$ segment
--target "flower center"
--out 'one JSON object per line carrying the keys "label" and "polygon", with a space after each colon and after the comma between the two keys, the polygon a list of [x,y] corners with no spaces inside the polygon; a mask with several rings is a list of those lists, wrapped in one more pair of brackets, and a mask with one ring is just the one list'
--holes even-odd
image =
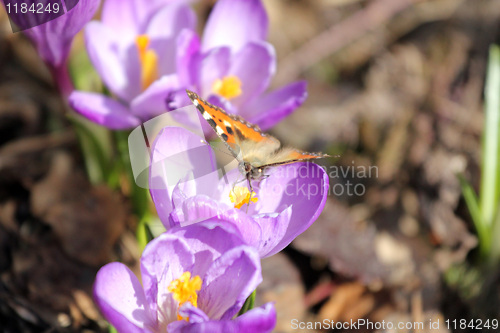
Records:
{"label": "flower center", "polygon": [[231,202],[235,204],[234,207],[239,209],[245,204],[249,204],[250,202],[254,203],[258,201],[258,199],[255,192],[250,193],[250,192],[247,187],[236,186],[230,191],[229,196]]}
{"label": "flower center", "polygon": [[227,76],[222,79],[218,79],[213,82],[212,88],[213,92],[218,95],[223,97],[228,100],[240,96],[242,93],[242,88],[241,90],[242,83],[237,76]]}
{"label": "flower center", "polygon": [[158,56],[153,49],[148,49],[150,42],[150,38],[146,35],[139,35],[136,39],[136,45],[138,50],[141,67],[141,79],[142,89],[144,90],[152,84],[158,77]]}
{"label": "flower center", "polygon": [[[201,288],[202,284],[202,280],[199,276],[195,276],[191,279],[191,274],[188,270],[182,274],[180,278],[173,280],[167,288],[169,292],[173,293],[173,299],[179,302],[179,308],[188,301],[195,307],[197,307],[197,293]],[[178,320],[184,319],[178,313]]]}

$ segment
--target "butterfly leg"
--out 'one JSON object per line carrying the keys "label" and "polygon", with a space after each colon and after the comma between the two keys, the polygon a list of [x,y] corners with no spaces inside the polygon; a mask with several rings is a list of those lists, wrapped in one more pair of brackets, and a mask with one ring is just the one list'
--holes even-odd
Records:
{"label": "butterfly leg", "polygon": [[236,180],[234,183],[234,185],[235,185],[244,181],[248,179],[247,178],[243,178],[239,180]]}
{"label": "butterfly leg", "polygon": [[246,178],[241,178],[243,179],[236,180],[233,182],[232,187],[232,191],[234,191],[234,189],[238,183],[240,183],[247,180]]}
{"label": "butterfly leg", "polygon": [[253,187],[251,182],[251,178],[249,173],[247,173],[246,176],[246,180],[247,180],[250,193],[250,196],[247,204],[246,213],[248,213],[248,211],[251,201],[253,194]]}

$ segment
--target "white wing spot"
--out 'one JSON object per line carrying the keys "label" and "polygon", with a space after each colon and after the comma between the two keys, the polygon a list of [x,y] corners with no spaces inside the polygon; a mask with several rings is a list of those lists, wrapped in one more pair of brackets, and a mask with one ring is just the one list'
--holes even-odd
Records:
{"label": "white wing spot", "polygon": [[207,112],[205,112],[207,111],[203,112],[203,117],[205,120],[209,120],[211,119],[211,115]]}
{"label": "white wing spot", "polygon": [[193,100],[192,101],[195,106],[197,106],[199,105],[199,102],[195,99]]}
{"label": "white wing spot", "polygon": [[217,134],[222,135],[224,133],[223,129],[218,126],[216,126],[216,130]]}

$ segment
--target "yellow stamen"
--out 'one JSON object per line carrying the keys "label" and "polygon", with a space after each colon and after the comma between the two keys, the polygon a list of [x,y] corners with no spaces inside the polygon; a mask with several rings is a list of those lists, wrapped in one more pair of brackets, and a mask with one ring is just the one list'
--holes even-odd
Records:
{"label": "yellow stamen", "polygon": [[229,100],[230,99],[240,96],[242,93],[242,88],[241,90],[242,83],[237,76],[227,76],[222,79],[218,79],[213,83],[212,88],[213,92],[218,95],[223,97]]}
{"label": "yellow stamen", "polygon": [[248,204],[252,201],[254,203],[258,201],[258,199],[255,192],[250,193],[250,192],[246,187],[236,186],[230,191],[229,195],[231,202],[235,204],[234,207],[240,209],[244,204]]}
{"label": "yellow stamen", "polygon": [[[195,307],[197,307],[197,293],[201,288],[202,284],[202,280],[199,276],[195,276],[191,279],[191,274],[188,270],[181,275],[180,279],[173,280],[167,288],[169,292],[173,293],[173,299],[179,302],[179,308],[188,301]],[[177,314],[178,320],[187,319]]]}
{"label": "yellow stamen", "polygon": [[156,80],[158,79],[158,57],[154,50],[148,49],[150,42],[148,35],[139,35],[136,39],[136,45],[139,53],[139,57],[141,64],[141,79],[142,89],[144,90]]}

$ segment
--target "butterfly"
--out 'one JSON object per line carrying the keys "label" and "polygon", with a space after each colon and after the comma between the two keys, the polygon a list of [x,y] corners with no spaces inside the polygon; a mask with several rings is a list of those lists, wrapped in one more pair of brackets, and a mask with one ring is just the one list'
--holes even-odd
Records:
{"label": "butterfly", "polygon": [[202,99],[194,92],[186,90],[188,96],[204,118],[226,145],[232,155],[238,162],[238,168],[245,177],[249,184],[250,192],[252,192],[251,180],[261,180],[266,176],[265,173],[266,168],[315,159],[329,157],[329,155],[321,153],[311,153],[288,147],[283,147],[280,141],[274,137],[261,131],[259,127],[248,122],[238,115],[229,114],[220,107],[213,105]]}

